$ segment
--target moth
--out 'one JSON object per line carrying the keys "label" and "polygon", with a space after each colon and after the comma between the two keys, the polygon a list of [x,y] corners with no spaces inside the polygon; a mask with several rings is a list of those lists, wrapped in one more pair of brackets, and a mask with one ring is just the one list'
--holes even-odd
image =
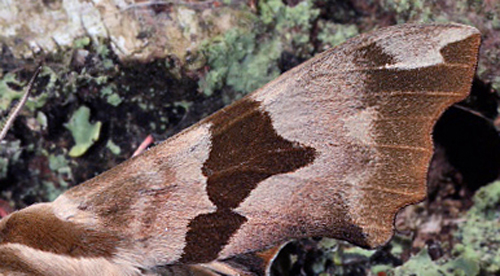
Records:
{"label": "moth", "polygon": [[476,28],[457,24],[398,25],[358,36],[303,63],[239,101],[221,110],[148,151],[64,193],[53,202],[36,204],[5,217],[0,223],[0,272],[6,275],[168,275],[270,275],[269,268],[281,245],[291,239],[314,236],[333,237],[371,248],[386,244],[393,234],[393,220],[398,209],[422,200],[426,193],[426,174],[433,149],[431,134],[434,123],[445,109],[468,95],[476,64],[480,33]]}

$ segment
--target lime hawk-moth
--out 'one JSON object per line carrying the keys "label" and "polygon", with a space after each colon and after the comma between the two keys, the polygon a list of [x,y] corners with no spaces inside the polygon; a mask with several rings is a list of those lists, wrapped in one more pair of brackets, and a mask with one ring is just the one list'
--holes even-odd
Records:
{"label": "lime hawk-moth", "polygon": [[475,28],[456,24],[398,25],[358,36],[303,63],[234,104],[227,107],[151,149],[64,193],[53,202],[36,204],[11,214],[0,221],[0,275],[269,275],[269,265],[282,244],[293,238],[323,236],[343,239],[358,245],[371,248],[383,245],[392,237],[394,214],[404,206],[421,201],[426,193],[426,173],[433,149],[431,135],[434,123],[445,109],[468,95],[476,64],[480,35]]}

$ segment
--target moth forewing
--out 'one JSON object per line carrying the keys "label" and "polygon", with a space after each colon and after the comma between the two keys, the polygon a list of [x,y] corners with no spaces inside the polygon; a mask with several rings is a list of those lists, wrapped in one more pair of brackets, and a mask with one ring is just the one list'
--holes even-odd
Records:
{"label": "moth forewing", "polygon": [[[422,200],[425,195],[426,173],[432,152],[431,132],[436,119],[449,105],[467,97],[474,72],[480,36],[475,28],[457,24],[399,25],[359,36],[296,67],[240,101],[227,107],[150,150],[68,191],[43,208],[33,206],[13,214],[1,222],[1,247],[10,249],[21,245],[45,254],[54,254],[80,260],[99,259],[130,274],[151,273],[163,266],[170,275],[185,273],[210,275],[218,271],[232,271],[244,275],[267,275],[270,262],[279,250],[269,250],[291,239],[312,236],[327,236],[346,240],[365,247],[381,246],[392,237],[394,214],[402,207]],[[18,254],[19,261],[3,271],[36,269],[47,275],[54,271],[41,266],[36,259],[27,259]]]}

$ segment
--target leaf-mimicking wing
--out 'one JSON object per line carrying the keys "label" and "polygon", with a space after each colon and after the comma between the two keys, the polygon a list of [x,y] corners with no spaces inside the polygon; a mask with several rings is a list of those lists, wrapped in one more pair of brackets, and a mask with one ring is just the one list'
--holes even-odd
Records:
{"label": "leaf-mimicking wing", "polygon": [[15,213],[0,221],[0,271],[27,271],[33,275],[66,275],[70,272],[85,275],[105,271],[109,275],[140,275],[160,271],[172,275],[266,275],[269,264],[282,243],[292,238],[323,236],[343,239],[364,247],[378,247],[392,238],[394,214],[403,206],[421,201],[426,193],[426,173],[433,149],[431,135],[434,122],[447,107],[467,96],[475,67],[480,35],[475,28],[454,24],[443,25],[399,25],[359,36],[296,67],[240,101],[222,110],[148,151],[66,192],[53,202],[35,205]]}

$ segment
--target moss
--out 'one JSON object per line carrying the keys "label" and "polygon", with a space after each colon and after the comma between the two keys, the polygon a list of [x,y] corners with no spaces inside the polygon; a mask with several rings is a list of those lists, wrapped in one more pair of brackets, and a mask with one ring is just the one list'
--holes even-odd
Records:
{"label": "moss", "polygon": [[71,149],[69,153],[70,157],[78,157],[83,155],[99,138],[100,131],[101,125],[101,121],[94,124],[89,122],[90,114],[90,109],[84,106],[75,111],[70,120],[65,126],[71,133],[75,141],[75,145]]}

